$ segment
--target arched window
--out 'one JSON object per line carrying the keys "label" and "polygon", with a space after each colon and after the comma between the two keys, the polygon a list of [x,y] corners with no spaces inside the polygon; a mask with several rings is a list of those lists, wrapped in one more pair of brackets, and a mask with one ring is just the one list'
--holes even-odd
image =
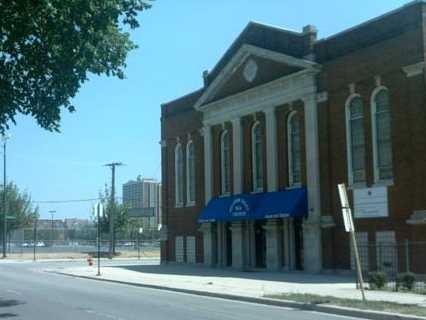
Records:
{"label": "arched window", "polygon": [[187,143],[186,158],[186,166],[187,194],[187,205],[193,205],[195,202],[195,172],[194,151],[194,145],[192,141],[191,141]]}
{"label": "arched window", "polygon": [[301,184],[301,135],[300,120],[297,115],[296,111],[292,111],[288,117],[287,122],[288,157],[289,181],[289,187],[298,186]]}
{"label": "arched window", "polygon": [[387,89],[383,87],[379,87],[373,92],[372,99],[372,106],[371,110],[372,114],[373,142],[374,169],[375,182],[393,179],[392,152],[391,129],[391,119],[389,98],[389,94]]}
{"label": "arched window", "polygon": [[182,206],[183,204],[183,158],[182,147],[180,143],[176,145],[175,152],[175,198],[176,206]]}
{"label": "arched window", "polygon": [[230,141],[230,133],[226,130],[222,132],[220,137],[221,159],[221,194],[224,195],[231,193],[231,164]]}
{"label": "arched window", "polygon": [[253,191],[258,192],[263,192],[264,169],[263,164],[264,164],[263,145],[263,134],[261,126],[259,122],[257,122],[253,125],[251,135],[252,140],[252,165],[253,187]]}
{"label": "arched window", "polygon": [[366,178],[365,171],[365,149],[364,128],[363,119],[364,121],[363,104],[362,99],[358,94],[348,98],[346,106],[346,120],[347,142],[348,168],[349,184],[360,183],[364,183]]}

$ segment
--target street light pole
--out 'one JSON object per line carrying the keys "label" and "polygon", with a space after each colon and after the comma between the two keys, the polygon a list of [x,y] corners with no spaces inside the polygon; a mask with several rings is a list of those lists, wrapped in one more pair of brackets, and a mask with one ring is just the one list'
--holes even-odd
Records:
{"label": "street light pole", "polygon": [[6,175],[6,144],[7,140],[11,137],[9,136],[11,135],[3,134],[1,138],[3,143],[3,174],[3,233],[2,237],[3,245],[3,258],[6,258],[6,244],[7,224],[7,208],[6,210],[7,196]]}

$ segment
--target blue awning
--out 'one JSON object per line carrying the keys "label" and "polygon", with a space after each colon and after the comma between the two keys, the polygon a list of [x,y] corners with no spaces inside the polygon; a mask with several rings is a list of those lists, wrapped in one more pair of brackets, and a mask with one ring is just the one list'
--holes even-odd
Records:
{"label": "blue awning", "polygon": [[307,193],[306,188],[297,188],[281,192],[256,193],[250,194],[243,194],[226,197],[222,197],[211,200],[203,210],[198,219],[198,223],[203,223],[221,221],[230,221],[253,220],[278,218],[297,217],[302,217],[307,215]]}

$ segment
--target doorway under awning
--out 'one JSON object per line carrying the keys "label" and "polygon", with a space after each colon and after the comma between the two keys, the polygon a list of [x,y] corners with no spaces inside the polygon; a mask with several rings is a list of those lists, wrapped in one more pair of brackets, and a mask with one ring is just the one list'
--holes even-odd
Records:
{"label": "doorway under awning", "polygon": [[222,197],[211,200],[201,213],[198,219],[198,223],[206,223],[222,221],[238,221],[283,218],[289,218],[306,217],[308,212],[307,207],[307,192],[306,188],[297,188],[279,192],[253,193],[247,193],[226,197]]}

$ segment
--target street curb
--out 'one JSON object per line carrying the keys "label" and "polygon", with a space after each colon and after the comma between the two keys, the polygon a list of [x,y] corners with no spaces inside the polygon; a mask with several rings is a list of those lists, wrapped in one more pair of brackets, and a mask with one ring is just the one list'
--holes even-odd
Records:
{"label": "street curb", "polygon": [[230,294],[218,293],[196,290],[179,288],[175,288],[157,285],[135,283],[123,281],[92,277],[90,276],[77,275],[56,271],[46,271],[48,272],[60,275],[76,278],[113,283],[160,290],[210,297],[244,302],[255,303],[272,306],[291,308],[307,311],[313,311],[330,314],[366,319],[377,320],[425,320],[426,318],[417,316],[399,314],[376,311],[366,311],[358,309],[328,305],[307,304],[293,301],[267,298],[262,298],[242,296]]}

